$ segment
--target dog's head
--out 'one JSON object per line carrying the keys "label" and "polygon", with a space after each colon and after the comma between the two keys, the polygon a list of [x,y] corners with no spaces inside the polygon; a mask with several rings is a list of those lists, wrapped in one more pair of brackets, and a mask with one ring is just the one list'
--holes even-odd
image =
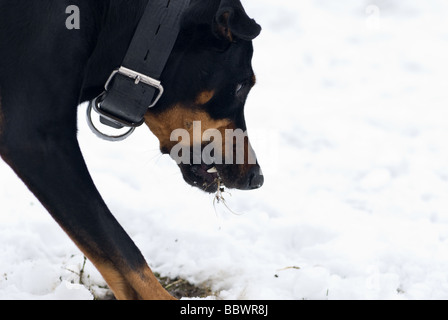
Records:
{"label": "dog's head", "polygon": [[161,79],[166,93],[156,108],[148,110],[145,121],[153,133],[158,137],[162,153],[169,154],[178,164],[186,182],[207,192],[215,192],[220,185],[243,190],[255,189],[262,186],[264,179],[248,138],[244,114],[244,108],[247,97],[256,80],[251,63],[253,52],[252,40],[259,35],[261,28],[256,22],[248,17],[239,0],[193,0],[189,8],[184,15],[179,36]]}

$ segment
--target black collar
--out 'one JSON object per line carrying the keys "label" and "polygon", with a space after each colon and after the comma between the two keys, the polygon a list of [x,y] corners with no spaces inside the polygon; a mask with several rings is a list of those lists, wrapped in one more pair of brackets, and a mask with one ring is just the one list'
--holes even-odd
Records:
{"label": "black collar", "polygon": [[[89,126],[96,135],[106,140],[113,141],[125,140],[138,126],[144,123],[144,116],[148,109],[155,106],[163,94],[163,87],[159,80],[174,46],[179,33],[182,14],[189,5],[190,0],[150,0],[137,28],[121,67],[112,73],[105,86],[106,91],[90,103],[87,116]],[[117,136],[111,136],[103,133],[94,126],[91,116],[92,109],[99,113],[101,123],[116,129],[120,129],[124,127],[130,128],[127,133]]]}

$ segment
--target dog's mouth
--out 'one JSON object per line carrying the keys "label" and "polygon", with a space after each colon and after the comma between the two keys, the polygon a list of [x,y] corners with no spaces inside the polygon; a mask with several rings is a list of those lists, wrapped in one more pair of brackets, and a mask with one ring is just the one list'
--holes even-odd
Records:
{"label": "dog's mouth", "polygon": [[218,170],[214,164],[210,165],[202,164],[192,164],[194,165],[186,164],[180,164],[179,166],[183,175],[184,180],[189,184],[202,190],[209,193],[215,193],[218,189],[221,184],[222,186],[222,181],[219,174]]}
{"label": "dog's mouth", "polygon": [[[215,157],[215,154],[211,155],[202,152],[200,157],[193,152],[184,159],[180,158],[176,158],[176,153],[170,153],[171,158],[177,162],[184,179],[188,184],[201,190],[207,193],[216,193],[220,188],[224,187],[228,189],[251,190],[260,188],[264,182],[264,178],[261,169],[255,157],[253,161],[230,161],[227,162],[228,158],[224,156],[220,159]],[[223,159],[226,159],[226,163],[223,165]],[[204,147],[199,150],[203,151]],[[241,162],[241,164],[236,163]]]}
{"label": "dog's mouth", "polygon": [[183,175],[184,180],[190,185],[198,188],[208,193],[216,193],[220,187],[225,187],[229,189],[252,190],[260,188],[264,182],[264,178],[260,167],[258,164],[252,165],[208,165],[203,163],[198,165],[180,164],[179,166]]}

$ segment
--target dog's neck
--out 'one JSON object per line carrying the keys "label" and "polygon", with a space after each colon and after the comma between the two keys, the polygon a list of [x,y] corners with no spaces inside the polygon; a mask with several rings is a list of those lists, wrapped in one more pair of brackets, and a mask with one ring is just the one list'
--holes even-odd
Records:
{"label": "dog's neck", "polygon": [[[81,100],[82,101],[90,100],[102,92],[105,83],[112,71],[120,66],[123,60],[141,17],[149,0],[133,0],[130,6],[128,1],[120,0],[112,0],[108,1],[91,1],[90,13],[92,16],[92,21],[97,21],[96,24],[89,24],[90,22],[86,21],[90,33],[88,38],[91,44],[91,55],[86,68]],[[96,19],[93,17],[101,17]]]}

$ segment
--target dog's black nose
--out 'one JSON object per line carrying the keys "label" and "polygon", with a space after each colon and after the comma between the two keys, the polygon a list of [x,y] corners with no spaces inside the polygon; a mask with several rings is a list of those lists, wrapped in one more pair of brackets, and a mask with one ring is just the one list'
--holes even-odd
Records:
{"label": "dog's black nose", "polygon": [[249,179],[248,190],[252,190],[257,189],[263,186],[264,182],[264,177],[261,168],[257,165],[250,170],[249,175]]}

